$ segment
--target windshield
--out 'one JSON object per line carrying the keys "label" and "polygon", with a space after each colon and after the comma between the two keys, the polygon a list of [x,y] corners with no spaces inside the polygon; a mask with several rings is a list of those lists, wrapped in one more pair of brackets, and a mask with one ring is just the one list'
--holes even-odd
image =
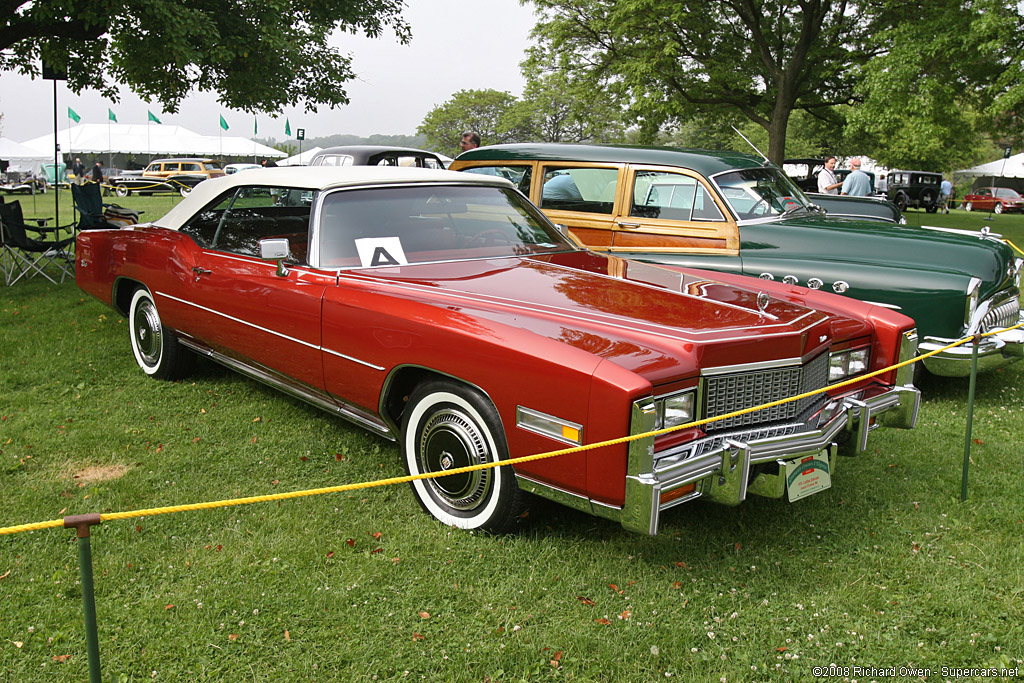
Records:
{"label": "windshield", "polygon": [[806,211],[811,202],[795,184],[779,168],[765,167],[732,171],[715,176],[714,180],[718,186],[723,196],[739,220],[769,219],[774,217],[793,214]]}
{"label": "windshield", "polygon": [[377,267],[449,260],[531,255],[575,250],[537,210],[512,189],[490,186],[417,185],[335,191],[325,196],[319,212],[319,265],[325,268]]}

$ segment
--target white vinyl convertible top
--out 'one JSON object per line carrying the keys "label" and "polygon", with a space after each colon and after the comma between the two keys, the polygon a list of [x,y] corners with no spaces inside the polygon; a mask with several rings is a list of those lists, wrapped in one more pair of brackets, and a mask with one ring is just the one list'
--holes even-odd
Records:
{"label": "white vinyl convertible top", "polygon": [[234,188],[242,186],[258,186],[304,190],[320,190],[366,185],[397,184],[438,182],[513,187],[510,182],[496,176],[408,167],[374,166],[321,167],[288,167],[245,170],[226,176],[204,180],[195,187],[191,194],[162,217],[153,221],[156,226],[177,230],[186,223],[195,213],[215,199]]}

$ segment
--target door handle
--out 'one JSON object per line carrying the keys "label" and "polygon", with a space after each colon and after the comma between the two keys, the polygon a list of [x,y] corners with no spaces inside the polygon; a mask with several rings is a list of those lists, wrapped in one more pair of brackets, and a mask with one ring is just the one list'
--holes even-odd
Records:
{"label": "door handle", "polygon": [[210,274],[213,272],[203,268],[199,266],[195,266],[191,268],[193,273],[197,276],[201,275]]}
{"label": "door handle", "polygon": [[618,221],[616,223],[619,227],[624,228],[640,228],[642,224],[638,223]]}

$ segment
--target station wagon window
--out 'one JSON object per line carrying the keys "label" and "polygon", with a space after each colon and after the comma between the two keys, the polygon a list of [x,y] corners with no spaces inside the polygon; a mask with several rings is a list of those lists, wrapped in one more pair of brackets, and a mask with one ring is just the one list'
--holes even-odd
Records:
{"label": "station wagon window", "polygon": [[202,170],[200,164],[192,162],[181,163],[181,170],[184,172],[198,172]]}
{"label": "station wagon window", "polygon": [[506,166],[478,166],[462,169],[466,173],[502,177],[512,182],[522,194],[529,196],[532,179],[532,166],[522,166],[508,165]]}
{"label": "station wagon window", "polygon": [[306,263],[310,210],[315,193],[303,189],[250,186],[237,188],[222,196],[191,219],[181,230],[205,248],[248,256],[259,256],[258,240],[274,237],[289,239],[294,261]]}
{"label": "station wagon window", "polygon": [[555,210],[565,210],[612,215],[617,184],[618,170],[614,168],[601,168],[561,166],[544,168],[541,208]]}
{"label": "station wagon window", "polygon": [[636,217],[659,219],[689,221],[724,221],[724,217],[702,184],[694,178],[675,173],[648,171],[637,171],[635,175],[632,204],[630,215]]}
{"label": "station wagon window", "polygon": [[753,168],[718,174],[714,179],[723,196],[741,221],[778,216],[796,207],[805,206],[809,203],[805,196],[783,172],[776,168]]}
{"label": "station wagon window", "polygon": [[449,260],[517,256],[573,250],[537,211],[514,190],[491,186],[469,186],[433,185],[335,191],[324,197],[319,214],[318,265],[325,268],[377,267]]}

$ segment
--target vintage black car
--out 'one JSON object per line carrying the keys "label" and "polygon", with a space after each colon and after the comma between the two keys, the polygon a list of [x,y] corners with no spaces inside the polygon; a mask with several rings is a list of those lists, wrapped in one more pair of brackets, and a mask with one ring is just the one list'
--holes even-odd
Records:
{"label": "vintage black car", "polygon": [[902,211],[909,207],[913,207],[925,210],[929,213],[935,213],[939,207],[940,186],[943,178],[940,173],[904,170],[897,170],[888,172],[887,181],[888,185],[887,198],[891,201]]}

